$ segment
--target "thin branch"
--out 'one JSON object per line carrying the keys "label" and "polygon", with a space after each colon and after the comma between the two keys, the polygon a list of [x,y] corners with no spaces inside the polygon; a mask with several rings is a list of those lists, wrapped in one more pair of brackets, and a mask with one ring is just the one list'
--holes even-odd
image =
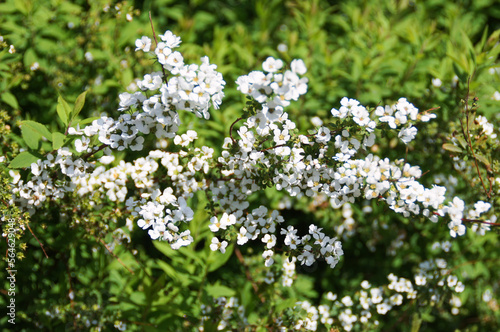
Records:
{"label": "thin branch", "polygon": [[68,277],[69,289],[68,296],[70,300],[70,305],[73,310],[74,307],[74,302],[71,294],[73,293],[73,298],[74,296],[74,292],[72,286],[70,269],[69,268],[68,261],[67,258],[65,263],[66,267],[66,272]]}
{"label": "thin branch", "polygon": [[487,221],[476,219],[469,219],[463,218],[462,221],[465,222],[480,223],[489,225],[494,226],[500,226],[500,223],[487,222]]}
{"label": "thin branch", "polygon": [[149,18],[152,30],[153,35],[155,42],[155,49],[158,44],[156,35],[154,27],[152,20],[151,11],[149,11]]}
{"label": "thin branch", "polygon": [[123,263],[120,258],[116,256],[113,252],[104,241],[100,238],[98,238],[101,243],[102,244],[103,244],[105,248],[109,251],[118,262],[132,274],[134,274],[134,271],[132,270]]}
{"label": "thin branch", "polygon": [[49,257],[46,252],[42,244],[38,239],[34,233],[31,229],[28,223],[26,223],[26,225],[31,233],[35,238],[38,242],[40,246],[46,257],[46,258],[50,258]]}
{"label": "thin branch", "polygon": [[262,303],[266,303],[264,298],[260,293],[257,285],[253,279],[246,264],[243,256],[241,252],[238,247],[235,247],[234,251],[238,259],[243,266],[245,270],[245,273],[247,278],[251,283],[254,290],[257,295]]}
{"label": "thin branch", "polygon": [[234,125],[239,121],[243,119],[243,117],[241,117],[239,118],[232,123],[229,130],[230,137],[234,145],[236,142],[232,135],[232,130]]}
{"label": "thin branch", "polygon": [[[408,318],[409,318],[409,311],[405,311],[402,315],[400,315],[399,319],[389,327],[386,331],[386,332],[390,332],[392,331],[399,326],[400,327],[404,325],[408,325],[408,323],[404,324],[401,323]],[[413,300],[409,303],[413,303],[415,301]]]}
{"label": "thin branch", "polygon": [[492,192],[493,186],[493,179],[495,178],[491,177],[488,177],[488,181],[489,181],[490,188],[487,194],[487,195],[489,198]]}
{"label": "thin branch", "polygon": [[480,262],[498,261],[500,259],[494,258],[490,258],[488,259],[478,259],[465,262],[455,266],[449,269],[445,275],[450,274],[455,270],[456,270],[463,266],[474,264]]}
{"label": "thin branch", "polygon": [[465,100],[466,130],[464,130],[464,126],[461,118],[460,121],[462,129],[462,132],[470,149],[474,159],[474,163],[480,180],[484,190],[486,194],[489,199],[491,198],[491,186],[489,191],[487,189],[481,174],[476,156],[472,145],[472,141],[470,137],[469,124],[469,107],[468,103],[470,94],[470,83],[471,77],[469,77],[467,83],[467,92]]}
{"label": "thin branch", "polygon": [[[476,223],[480,223],[489,225],[494,226],[500,226],[500,223],[495,223],[482,220],[478,219],[472,219],[462,218],[461,221],[466,222]],[[433,212],[433,215],[442,216],[437,212]]]}
{"label": "thin branch", "polygon": [[[150,10],[149,13],[149,18],[152,30],[153,35],[155,42],[155,50],[158,44],[156,35],[152,19],[151,12]],[[168,86],[167,77],[167,75],[163,66],[162,64],[161,66],[163,75],[166,86]]]}
{"label": "thin branch", "polygon": [[95,151],[92,151],[88,153],[81,157],[82,159],[86,161],[88,158],[102,150],[106,148],[109,145],[103,144]]}
{"label": "thin branch", "polygon": [[280,147],[287,146],[286,144],[282,144],[278,145],[271,147],[260,150],[259,152],[263,152],[269,150]]}
{"label": "thin branch", "polygon": [[[134,260],[137,264],[138,265],[142,268],[143,272],[150,278],[151,278],[151,276],[147,271],[145,264],[139,261],[133,253],[131,248],[130,248],[126,245],[125,244],[125,249],[131,254]],[[114,234],[111,234],[114,240],[118,241]]]}
{"label": "thin branch", "polygon": [[432,108],[431,108],[427,110],[426,110],[422,113],[425,113],[436,110],[440,109],[442,107],[434,107]]}

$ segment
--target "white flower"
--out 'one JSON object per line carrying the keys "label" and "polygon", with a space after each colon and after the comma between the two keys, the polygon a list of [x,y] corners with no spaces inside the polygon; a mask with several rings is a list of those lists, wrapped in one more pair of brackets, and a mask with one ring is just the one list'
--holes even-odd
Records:
{"label": "white flower", "polygon": [[68,130],[68,134],[71,135],[82,135],[83,133],[84,132],[80,129],[80,125],[78,123],[76,129],[74,127],[70,127]]}
{"label": "white flower", "polygon": [[273,73],[281,69],[283,65],[283,61],[279,59],[274,59],[273,57],[269,57],[263,62],[262,66],[264,71],[271,73]]}
{"label": "white flower", "polygon": [[442,81],[438,78],[433,78],[432,81],[432,85],[437,88],[441,87],[442,83]]}
{"label": "white flower", "polygon": [[247,236],[247,231],[245,227],[241,227],[237,236],[237,243],[238,245],[242,245],[246,243],[249,239]]}
{"label": "white flower", "polygon": [[303,60],[299,59],[294,59],[291,63],[291,68],[292,72],[293,72],[300,75],[304,75],[307,71],[307,69]]}
{"label": "white flower", "polygon": [[354,304],[350,296],[346,296],[342,298],[341,301],[345,306],[349,307],[353,305]]}
{"label": "white flower", "polygon": [[75,140],[75,147],[76,151],[80,153],[86,151],[87,151],[90,142],[90,138],[86,137],[83,137],[80,139]]}
{"label": "white flower", "polygon": [[104,156],[106,155],[102,156],[99,160],[101,163],[107,165],[111,163],[115,160],[115,156],[112,155],[108,156]]}
{"label": "white flower", "polygon": [[265,258],[265,266],[267,267],[271,266],[274,262],[273,258],[272,257],[274,253],[272,250],[265,250],[262,255],[263,258]]}
{"label": "white flower", "polygon": [[148,233],[153,240],[154,240],[160,237],[160,239],[162,238],[166,230],[165,224],[163,223],[155,223],[152,229],[148,230]]}
{"label": "white flower", "polygon": [[11,170],[10,169],[9,174],[13,179],[12,182],[13,184],[17,184],[21,178],[21,176],[19,172],[20,171],[15,171]]}
{"label": "white flower", "polygon": [[42,173],[41,172],[43,169],[40,168],[41,164],[41,160],[40,160],[36,163],[32,163],[31,166],[31,173],[36,176],[38,176]]}
{"label": "white flower", "polygon": [[216,232],[220,229],[226,229],[227,227],[236,223],[236,217],[232,214],[229,215],[225,212],[219,221],[216,216],[215,216],[210,219],[211,225],[210,223],[209,227],[212,232]]}
{"label": "white flower", "polygon": [[372,286],[371,285],[367,280],[365,280],[361,283],[361,287],[364,289],[368,289]]}
{"label": "white flower", "polygon": [[458,280],[458,278],[454,275],[449,275],[447,279],[447,283],[449,288],[453,287],[457,284]]}
{"label": "white flower", "polygon": [[282,43],[280,43],[277,47],[278,51],[283,53],[286,52],[287,52],[288,48],[286,44]]}
{"label": "white flower", "polygon": [[322,143],[326,144],[330,141],[331,137],[330,130],[326,127],[320,127],[316,135],[316,140],[318,143]]}
{"label": "white flower", "polygon": [[392,309],[392,306],[391,306],[386,303],[380,303],[382,304],[377,304],[376,309],[377,307],[377,312],[382,315],[385,315],[388,311]]}
{"label": "white flower", "polygon": [[30,67],[30,70],[35,71],[39,69],[40,67],[40,66],[38,62],[34,62]]}
{"label": "white flower", "polygon": [[179,46],[181,42],[181,38],[175,35],[170,31],[167,30],[163,35],[159,35],[159,36],[163,42],[165,42],[168,47],[171,48],[175,48]]}
{"label": "white flower", "polygon": [[426,276],[422,274],[419,274],[415,276],[415,284],[421,286],[422,286],[426,284]]}
{"label": "white flower", "polygon": [[183,57],[181,53],[177,51],[176,51],[167,56],[166,63],[166,64],[171,66],[175,68],[176,67],[181,67],[185,64],[184,63]]}
{"label": "white flower", "polygon": [[151,47],[151,39],[145,36],[144,35],[141,39],[137,39],[135,43],[136,47],[135,51],[141,50],[144,52],[149,52]]}
{"label": "white flower", "polygon": [[180,213],[181,213],[180,220],[184,220],[188,221],[193,219],[194,213],[192,209],[188,206],[187,205],[186,201],[183,197],[179,197],[177,200],[178,205]]}
{"label": "white flower", "polygon": [[228,243],[229,242],[225,241],[220,242],[218,238],[214,237],[211,242],[210,247],[210,249],[213,251],[217,251],[218,249],[221,253],[225,253]]}
{"label": "white flower", "polygon": [[92,62],[94,60],[93,56],[91,52],[87,51],[84,55],[86,59],[88,62]]}
{"label": "white flower", "polygon": [[450,230],[450,234],[452,237],[456,237],[457,235],[461,236],[465,234],[465,230],[466,230],[465,226],[463,224],[462,225],[460,220],[454,220],[456,221],[451,221],[448,225],[448,226]]}
{"label": "white flower", "polygon": [[262,242],[266,244],[267,248],[270,249],[274,247],[276,243],[276,236],[273,234],[264,234],[266,235],[262,238]]}
{"label": "white flower", "polygon": [[333,292],[328,292],[326,296],[327,299],[331,301],[335,301],[337,299],[337,295],[332,293]]}
{"label": "white flower", "polygon": [[414,139],[417,133],[417,129],[413,126],[408,127],[410,128],[403,128],[398,135],[399,138],[406,144],[407,144]]}

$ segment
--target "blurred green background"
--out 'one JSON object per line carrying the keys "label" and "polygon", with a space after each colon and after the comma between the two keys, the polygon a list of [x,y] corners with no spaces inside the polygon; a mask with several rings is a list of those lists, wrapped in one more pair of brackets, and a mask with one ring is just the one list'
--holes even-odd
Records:
{"label": "blurred green background", "polygon": [[[301,57],[308,67],[309,94],[288,106],[289,115],[303,131],[312,128],[311,117],[327,118],[345,95],[373,107],[392,103],[404,96],[421,110],[437,107],[438,119],[420,127],[418,136],[408,149],[389,134],[379,144],[377,154],[394,159],[403,158],[429,172],[421,181],[429,187],[439,175],[456,183],[454,193],[471,202],[488,199],[478,187],[471,188],[467,181],[474,173],[457,173],[450,158],[440,147],[458,126],[467,91],[479,100],[480,110],[497,128],[500,82],[499,46],[500,2],[492,0],[472,1],[319,1],[235,1],[177,1],[173,0],[125,1],[7,0],[0,4],[0,78],[1,152],[9,161],[26,146],[20,137],[19,121],[29,119],[43,123],[53,130],[64,130],[55,112],[59,94],[72,103],[81,92],[89,90],[80,118],[117,114],[118,94],[127,90],[133,80],[159,68],[149,56],[134,52],[136,39],[144,35],[152,37],[149,11],[157,34],[170,30],[183,39],[180,49],[187,62],[199,62],[199,58],[207,54],[227,81],[222,109],[211,111],[212,119],[207,122],[188,117],[185,126],[197,129],[202,144],[220,146],[232,122],[238,118],[245,101],[234,85],[237,77],[259,69],[269,55],[288,62]],[[200,233],[191,247],[174,252],[162,243],[153,243],[145,231],[135,228],[129,244],[113,247],[115,255],[135,273],[131,274],[101,243],[113,244],[111,230],[124,226],[126,216],[120,214],[120,206],[108,205],[97,213],[81,216],[72,215],[70,203],[62,210],[47,206],[31,219],[31,227],[46,249],[50,258],[46,258],[29,231],[20,241],[16,294],[17,324],[13,330],[114,330],[123,321],[129,331],[171,331],[196,330],[201,316],[200,303],[211,304],[214,296],[237,296],[245,309],[251,331],[270,328],[273,315],[294,321],[287,310],[295,301],[306,300],[317,305],[329,290],[340,295],[353,295],[365,278],[375,285],[387,283],[387,275],[393,273],[411,280],[419,263],[441,256],[466,285],[459,316],[451,315],[448,301],[429,306],[429,293],[378,318],[380,331],[416,331],[412,322],[421,319],[420,331],[492,331],[500,329],[498,304],[500,284],[498,232],[494,230],[482,237],[471,232],[455,240],[449,253],[438,252],[431,247],[437,241],[451,240],[446,226],[418,219],[408,220],[371,201],[369,214],[362,203],[353,205],[355,224],[353,234],[343,239],[345,256],[333,271],[321,262],[311,268],[298,268],[298,278],[291,289],[263,283],[265,273],[258,245],[241,248],[247,265],[243,266],[231,248],[225,256],[208,250],[207,215],[203,209],[206,199],[200,194],[190,202],[196,214],[191,227]],[[298,200],[281,211],[287,223],[305,229],[313,221],[335,236],[334,229],[343,223],[342,210],[333,210],[329,205]],[[278,208],[284,195],[271,189],[251,197],[251,204]],[[250,270],[267,302],[261,304],[245,274]],[[483,301],[483,293],[489,289],[496,301]],[[7,316],[0,316],[0,325],[8,330]],[[3,308],[9,299],[3,290],[0,303]],[[498,146],[491,146],[492,159],[498,155]],[[490,201],[496,207],[496,191]],[[127,160],[137,155],[120,155]],[[12,44],[16,53],[8,52]]]}

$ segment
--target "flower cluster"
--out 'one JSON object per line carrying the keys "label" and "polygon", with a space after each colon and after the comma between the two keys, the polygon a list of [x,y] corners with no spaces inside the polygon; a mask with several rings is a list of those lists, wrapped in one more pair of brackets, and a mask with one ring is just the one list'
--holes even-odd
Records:
{"label": "flower cluster", "polygon": [[355,221],[353,217],[353,210],[350,203],[345,203],[342,207],[342,215],[344,219],[342,224],[338,226],[336,226],[336,233],[340,235],[342,235],[343,239],[346,239],[353,236],[355,233]]}
{"label": "flower cluster", "polygon": [[27,208],[31,214],[35,214],[35,209],[41,206],[47,199],[56,201],[63,198],[66,192],[74,190],[74,185],[66,181],[60,177],[56,179],[52,174],[60,174],[76,180],[86,175],[90,169],[93,169],[94,165],[85,161],[84,159],[74,157],[72,152],[65,148],[57,149],[55,156],[51,153],[46,156],[44,160],[40,159],[35,163],[31,164],[31,179],[25,183],[19,176],[14,176],[14,182],[18,185],[13,189],[13,193],[18,195],[16,201],[21,207]]}
{"label": "flower cluster", "polygon": [[426,113],[420,114],[417,108],[416,108],[404,98],[400,98],[397,103],[392,106],[386,106],[384,107],[380,106],[376,108],[375,113],[379,117],[379,121],[388,123],[390,128],[395,129],[402,126],[398,135],[401,140],[406,144],[407,144],[414,139],[417,132],[417,130],[411,123],[417,121],[427,122],[431,119],[436,117],[436,115],[431,113]]}
{"label": "flower cluster", "polygon": [[292,250],[296,250],[297,248],[301,248],[300,253],[297,259],[302,265],[310,266],[314,263],[316,259],[320,257],[324,258],[331,268],[335,267],[343,253],[341,242],[334,238],[330,238],[323,233],[321,228],[319,228],[314,225],[310,225],[308,234],[299,238],[296,234],[297,230],[290,226],[286,229],[281,229],[281,234],[285,235],[284,243]]}
{"label": "flower cluster", "polygon": [[[216,236],[211,240],[210,249],[225,252],[230,240],[244,246],[249,240],[263,242],[263,256],[266,268],[273,264],[276,248],[291,257],[283,266],[287,278],[282,283],[291,284],[295,262],[308,266],[322,258],[333,268],[343,254],[341,242],[311,223],[307,235],[299,235],[293,226],[287,225],[277,210],[270,211],[264,206],[250,208],[249,195],[271,186],[293,197],[308,197],[329,200],[333,208],[343,207],[345,224],[335,231],[346,238],[352,235],[355,224],[349,205],[360,199],[384,201],[389,208],[405,217],[420,216],[436,222],[445,217],[452,237],[465,234],[464,218],[476,218],[489,210],[490,204],[479,202],[466,215],[464,202],[456,196],[446,205],[446,188],[441,186],[424,187],[419,181],[423,171],[401,160],[391,160],[368,153],[374,145],[380,129],[396,130],[399,138],[407,145],[417,134],[416,123],[429,121],[437,116],[428,112],[421,112],[403,97],[393,104],[371,110],[353,99],[342,98],[339,109],[331,109],[331,119],[314,119],[315,129],[308,135],[302,135],[285,110],[289,104],[307,92],[306,66],[302,60],[293,60],[288,70],[281,60],[270,57],[263,62],[263,71],[254,71],[237,79],[238,89],[250,99],[244,115],[231,125],[229,136],[225,138],[220,156],[214,155],[214,148],[193,146],[199,134],[192,129],[178,135],[181,110],[191,112],[204,119],[210,119],[208,110],[211,105],[217,108],[221,103],[225,81],[205,56],[201,60],[201,65],[186,65],[181,53],[174,50],[180,43],[180,39],[168,30],[154,48],[151,39],[143,37],[136,42],[137,50],[153,54],[162,69],[146,75],[137,82],[138,92],[120,94],[119,118],[103,116],[84,128],[69,128],[68,135],[80,136],[74,140],[74,151],[86,155],[75,159],[68,148],[59,149],[56,157],[49,155],[31,166],[32,179],[26,183],[19,181],[18,198],[23,206],[34,209],[48,198],[62,198],[67,190],[82,196],[90,194],[115,202],[125,202],[128,223],[135,222],[154,239],[168,241],[175,250],[194,241],[187,227],[195,214],[187,204],[195,191],[206,190],[211,214],[209,228]],[[106,166],[115,160],[111,150],[143,150],[146,135],[154,135],[158,139],[171,139],[174,144],[169,151],[159,150],[150,151],[148,155],[127,163],[123,161],[108,170]],[[47,170],[59,168],[64,178],[56,185]],[[482,117],[477,119],[486,135],[493,137],[492,128]],[[92,164],[84,160],[102,150],[104,155]],[[233,128],[239,120],[244,120],[241,126]],[[478,232],[483,233],[488,227],[482,227]],[[92,142],[102,145],[93,147]]]}
{"label": "flower cluster", "polygon": [[496,132],[495,134],[494,132],[494,126],[490,123],[488,121],[484,116],[477,116],[475,120],[482,128],[482,132],[486,135],[493,139],[497,138]]}
{"label": "flower cluster", "polygon": [[[150,51],[151,47],[151,40],[147,37],[143,37],[136,42],[137,50],[153,53],[163,69],[170,72],[170,77],[165,77],[165,71],[155,72],[146,75],[137,84],[141,91],[120,94],[120,106],[119,111],[124,112],[116,120],[110,117],[103,116],[85,128],[83,137],[75,142],[76,150],[83,151],[82,144],[87,144],[92,136],[97,135],[100,142],[119,151],[127,149],[138,151],[143,149],[144,136],[154,132],[157,138],[174,138],[181,122],[178,112],[183,110],[191,112],[206,119],[210,117],[208,110],[210,105],[219,106],[224,95],[223,90],[225,83],[220,73],[216,71],[217,66],[209,63],[208,57],[203,57],[200,65],[193,64],[189,65],[185,64],[181,53],[172,50],[180,45],[180,38],[167,31],[164,35],[160,35],[162,42],[158,43],[154,51]],[[83,134],[78,131],[73,134]]]}
{"label": "flower cluster", "polygon": [[295,264],[297,259],[295,257],[291,257],[291,259],[286,258],[283,262],[282,269],[282,284],[284,287],[288,287],[292,286],[294,279],[295,274],[296,266]]}
{"label": "flower cluster", "polygon": [[[438,210],[438,214],[448,214],[451,220],[448,224],[450,231],[450,235],[453,237],[460,236],[465,234],[466,227],[463,223],[463,219],[464,215],[465,205],[464,201],[457,197],[455,197],[452,202],[445,206],[440,210]],[[482,213],[486,212],[490,209],[491,205],[482,201],[478,201],[478,202],[474,204],[475,210],[470,210],[467,214],[468,219],[477,219]],[[484,236],[484,232],[490,229],[489,224],[482,224],[481,227],[476,225],[476,229],[480,227],[481,231],[480,231]]]}
{"label": "flower cluster", "polygon": [[[340,324],[345,331],[350,331],[356,328],[364,330],[372,329],[379,325],[378,317],[386,315],[394,308],[403,305],[408,301],[416,301],[421,304],[427,301],[430,306],[436,306],[443,297],[449,298],[450,310],[453,315],[458,314],[462,301],[458,296],[464,289],[463,283],[446,268],[447,264],[445,260],[440,258],[421,263],[414,277],[415,281],[392,274],[387,276],[389,283],[376,287],[371,285],[367,280],[362,281],[360,290],[352,295],[346,295],[341,298],[331,292],[326,293],[325,303],[316,307],[306,301],[297,302],[293,309],[294,315],[293,326],[295,330],[315,331],[322,326],[331,327],[335,324]],[[274,323],[279,327],[285,328],[287,326],[283,319],[279,318]],[[443,288],[439,292],[438,288]]]}
{"label": "flower cluster", "polygon": [[204,323],[212,318],[218,322],[216,326],[217,330],[222,330],[230,328],[240,330],[244,330],[249,324],[245,314],[244,306],[239,304],[238,298],[234,297],[227,298],[225,297],[220,297],[214,300],[214,306],[209,306],[202,304],[201,307],[202,314],[201,323],[199,327],[199,331],[205,331]]}
{"label": "flower cluster", "polygon": [[308,79],[298,75],[304,75],[307,70],[303,61],[299,59],[291,61],[291,70],[281,71],[284,65],[282,60],[269,57],[263,62],[263,71],[253,71],[247,75],[241,76],[237,79],[238,90],[244,94],[250,96],[262,105],[262,109],[259,113],[259,117],[260,123],[264,126],[268,123],[272,123],[280,117],[283,111],[283,108],[289,105],[291,100],[298,100],[299,96],[307,93],[307,85]]}

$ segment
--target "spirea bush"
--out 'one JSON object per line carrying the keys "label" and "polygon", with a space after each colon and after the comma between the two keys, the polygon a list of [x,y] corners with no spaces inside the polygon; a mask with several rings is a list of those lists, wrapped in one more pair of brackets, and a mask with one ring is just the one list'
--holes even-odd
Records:
{"label": "spirea bush", "polygon": [[[370,105],[357,96],[345,95],[332,105],[324,105],[310,117],[290,110],[294,104],[303,105],[318,82],[307,66],[308,59],[267,56],[258,67],[230,83],[206,54],[195,62],[181,50],[181,37],[169,30],[157,35],[151,19],[151,32],[132,43],[144,71],[117,96],[117,109],[93,115],[84,110],[92,89],[84,91],[70,103],[60,94],[55,109],[59,129],[28,117],[10,126],[7,112],[2,112],[2,221],[6,250],[5,265],[9,279],[5,290],[6,306],[14,302],[14,315],[3,318],[6,326],[46,329],[98,330],[307,331],[421,330],[446,326],[473,331],[498,327],[498,274],[492,267],[498,265],[498,223],[495,214],[500,186],[496,117],[481,112],[480,102],[471,89],[472,81],[482,73],[497,75],[498,33],[484,34],[479,46],[470,45],[471,58],[459,59],[451,66],[455,74],[447,84],[435,76],[428,83],[441,94],[458,98],[431,105],[405,95]],[[56,268],[65,284],[42,279],[25,286],[25,256],[33,256],[36,262],[30,269],[35,272]],[[39,289],[42,293],[33,300],[34,312],[23,306],[28,293]],[[5,43],[3,53],[16,54],[12,46]],[[227,118],[220,115],[226,107],[233,110]],[[462,253],[463,243],[472,243]]]}

